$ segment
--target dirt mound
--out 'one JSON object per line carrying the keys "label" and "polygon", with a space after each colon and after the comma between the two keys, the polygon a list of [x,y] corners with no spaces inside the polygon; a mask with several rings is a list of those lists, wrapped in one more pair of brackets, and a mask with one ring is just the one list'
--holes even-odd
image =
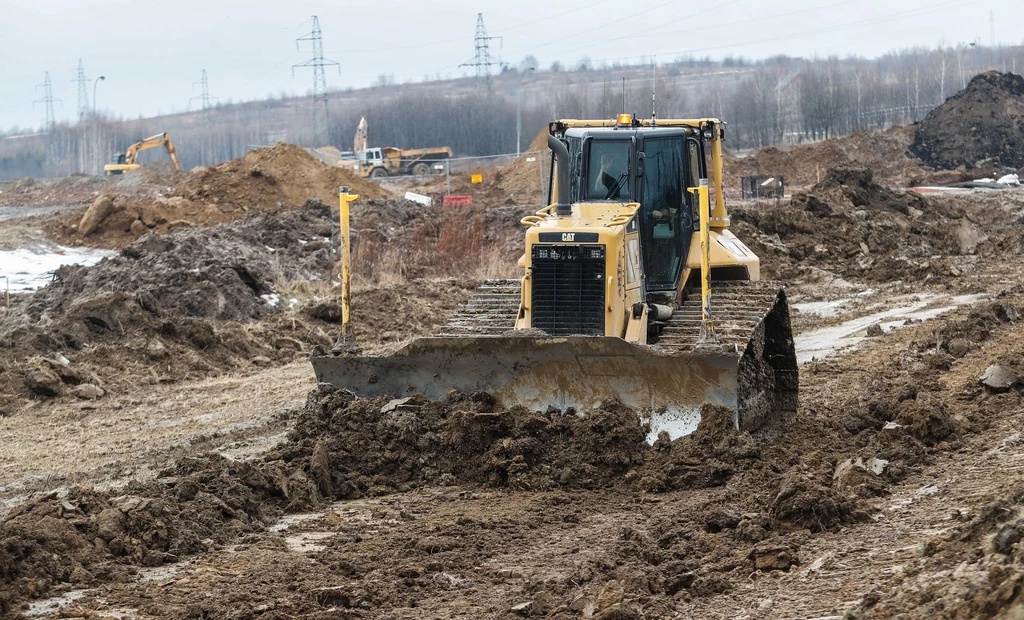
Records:
{"label": "dirt mound", "polygon": [[[20,377],[40,370],[55,372],[66,386],[87,383],[121,387],[156,381],[169,381],[189,374],[203,376],[256,362],[289,359],[315,344],[329,343],[328,324],[310,319],[278,322],[274,318],[283,312],[281,295],[292,281],[326,282],[335,259],[329,206],[312,200],[301,210],[279,216],[259,214],[240,221],[206,229],[181,229],[167,235],[146,235],[124,249],[121,254],[90,267],[64,266],[55,273],[55,283],[14,301],[17,311],[0,316],[4,360],[8,367],[3,384],[8,398],[26,394],[32,387],[20,384]],[[242,325],[264,319],[262,326]]]}
{"label": "dirt mound", "polygon": [[696,434],[672,442],[664,435],[652,449],[646,442],[648,429],[636,412],[612,402],[581,416],[571,410],[538,414],[518,408],[502,412],[491,395],[484,393],[454,395],[443,403],[413,397],[395,400],[386,397],[364,400],[326,384],[311,392],[290,436],[291,446],[280,455],[284,460],[302,462],[304,470],[328,472],[330,477],[316,480],[322,489],[334,489],[336,496],[346,498],[382,493],[442,480],[524,490],[547,490],[561,488],[597,488],[618,485],[654,492],[683,488],[703,488],[723,485],[734,473],[760,457],[756,443],[746,434],[732,431],[730,411],[707,406],[702,413],[704,421]]}
{"label": "dirt mound", "polygon": [[829,270],[846,278],[871,281],[892,281],[911,278],[923,279],[930,276],[940,281],[959,275],[949,257],[976,255],[991,256],[1003,251],[1021,252],[1015,245],[1021,236],[1006,225],[1016,218],[1004,208],[978,209],[968,201],[941,198],[927,199],[918,194],[887,189],[875,182],[871,170],[862,168],[828,169],[821,182],[805,192],[796,192],[789,204],[733,208],[731,213],[737,235],[751,245],[761,259],[764,274],[789,280],[801,277],[811,268]]}
{"label": "dirt mound", "polygon": [[821,180],[829,168],[848,167],[864,167],[872,169],[875,179],[894,185],[906,185],[926,174],[919,160],[907,152],[913,136],[913,127],[895,126],[883,131],[865,131],[808,145],[794,146],[765,147],[748,157],[727,157],[724,162],[727,187],[739,187],[742,176],[764,175],[783,176],[788,186],[795,187],[811,185]]}
{"label": "dirt mound", "polygon": [[348,186],[351,192],[366,198],[386,198],[390,195],[377,185],[361,178],[350,171],[326,165],[318,161],[303,148],[279,141],[274,147],[253,149],[241,158],[191,173],[185,181],[175,187],[173,194],[194,202],[217,205],[220,210],[229,212],[256,210],[272,213],[296,208],[309,198],[319,199],[329,204],[336,204],[340,186]]}
{"label": "dirt mound", "polygon": [[[210,226],[240,219],[251,213],[281,213],[296,210],[308,199],[318,199],[330,205],[337,205],[339,186],[345,186],[365,200],[389,197],[388,192],[348,171],[321,163],[301,147],[279,142],[273,147],[250,150],[244,157],[211,167],[195,169],[172,189],[164,187],[171,194],[141,197],[116,184],[109,190],[114,199],[113,205],[86,228],[82,210],[55,218],[44,227],[50,237],[64,244],[112,248],[121,248],[149,232],[165,233],[187,226]],[[147,172],[139,179],[149,178],[153,173]]]}
{"label": "dirt mound", "polygon": [[12,509],[0,524],[0,613],[11,612],[11,600],[42,597],[72,585],[83,588],[101,583],[123,581],[130,576],[130,566],[155,567],[232,542],[243,534],[262,531],[281,511],[291,493],[311,493],[272,467],[262,468],[213,456],[185,459],[173,469],[165,472],[154,483],[134,484],[116,494],[96,492],[76,487],[68,491],[49,493]]}
{"label": "dirt mound", "polygon": [[[547,143],[548,129],[544,128],[537,135],[524,152],[529,154],[521,157],[502,169],[501,187],[514,204],[525,205],[537,205],[544,204],[547,198],[546,193],[541,191],[542,183],[546,185],[550,164],[550,154]],[[528,161],[532,157],[536,161]]]}
{"label": "dirt mound", "polygon": [[[123,249],[120,255],[90,267],[66,266],[57,271],[54,283],[32,294],[14,298],[15,311],[0,315],[0,355],[5,369],[1,380],[5,401],[35,394],[50,396],[67,393],[83,382],[121,391],[143,383],[174,381],[186,376],[200,377],[293,359],[308,352],[313,345],[329,346],[338,321],[336,285],[331,284],[337,258],[334,215],[326,204],[313,200],[297,211],[276,215],[256,213],[242,220],[207,228],[182,228],[165,235],[147,234]],[[414,279],[358,289],[353,305],[357,338],[392,346],[413,336],[431,333],[468,295],[475,282],[425,283]],[[395,245],[402,246],[401,220],[408,212],[400,205],[370,201],[353,219],[396,234]],[[437,230],[424,225],[422,242],[425,247],[436,242]],[[405,320],[397,322],[395,312],[404,313]]]}
{"label": "dirt mound", "polygon": [[1024,77],[1015,74],[991,71],[975,76],[965,88],[934,109],[918,124],[910,150],[928,164],[936,168],[951,169],[962,167],[969,169],[982,168],[996,164],[1014,169],[1024,168]]}

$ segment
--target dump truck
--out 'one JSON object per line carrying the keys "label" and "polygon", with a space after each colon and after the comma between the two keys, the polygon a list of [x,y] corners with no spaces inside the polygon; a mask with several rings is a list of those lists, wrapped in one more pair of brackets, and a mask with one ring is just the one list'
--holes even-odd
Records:
{"label": "dump truck", "polygon": [[636,409],[650,423],[651,439],[663,431],[673,438],[695,431],[705,404],[729,407],[735,428],[751,431],[776,428],[797,414],[798,369],[785,289],[780,283],[760,280],[760,259],[730,231],[722,179],[722,144],[727,126],[717,119],[637,119],[625,113],[612,120],[558,120],[549,124],[548,144],[553,154],[549,206],[520,220],[526,227],[520,279],[488,281],[435,336],[415,340],[389,356],[354,355],[341,348],[311,358],[318,381],[344,388],[361,397],[419,394],[441,400],[451,391],[492,393],[501,407],[522,406],[542,413],[553,407],[582,414],[613,400]]}
{"label": "dump truck", "polygon": [[377,178],[404,175],[413,175],[422,176],[440,173],[444,168],[436,169],[435,165],[442,164],[453,155],[450,147],[438,147],[418,149],[402,149],[395,147],[371,147],[365,149],[353,159],[340,161],[338,166],[356,170],[362,177]]}
{"label": "dump truck", "polygon": [[181,171],[180,162],[172,142],[168,133],[166,132],[145,138],[129,146],[125,153],[117,153],[112,156],[111,163],[104,166],[106,176],[122,174],[127,171],[139,169],[141,165],[136,162],[138,153],[144,150],[164,146],[176,170]]}
{"label": "dump truck", "polygon": [[452,150],[448,147],[440,147],[417,149],[402,149],[395,147],[368,147],[368,124],[365,117],[361,117],[354,136],[352,156],[342,160],[337,165],[357,172],[361,177],[382,178],[391,176],[408,175],[424,176],[439,173],[444,170],[443,165],[438,169],[439,164],[452,157]]}

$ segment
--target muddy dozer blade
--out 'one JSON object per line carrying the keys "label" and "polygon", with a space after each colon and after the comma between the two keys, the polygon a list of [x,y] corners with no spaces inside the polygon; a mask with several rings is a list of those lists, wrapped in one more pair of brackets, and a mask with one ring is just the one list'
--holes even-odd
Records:
{"label": "muddy dozer blade", "polygon": [[[652,414],[652,429],[663,426],[675,437],[692,431],[699,420],[699,408],[706,403],[727,406],[735,411],[734,418],[737,428],[749,426],[740,408],[752,398],[738,392],[746,382],[740,379],[742,352],[685,353],[671,352],[652,346],[634,344],[618,338],[575,336],[571,337],[435,337],[418,339],[388,357],[312,357],[318,381],[329,383],[363,397],[419,394],[441,401],[451,389],[460,392],[487,391],[506,408],[518,405],[537,411],[573,408],[582,413],[614,398],[632,408]],[[761,414],[749,421],[758,426],[763,422]]]}
{"label": "muddy dozer blade", "polygon": [[422,394],[432,399],[442,399],[452,389],[461,392],[484,391],[494,394],[505,407],[519,405],[536,410],[575,408],[581,411],[599,406],[602,401],[617,398],[629,407],[656,408],[672,405],[698,405],[706,401],[736,407],[737,357],[720,356],[702,357],[689,355],[678,357],[661,354],[652,347],[637,346],[618,338],[577,336],[553,338],[512,337],[420,338],[388,357],[317,357],[312,359],[318,380],[348,389],[361,396]]}

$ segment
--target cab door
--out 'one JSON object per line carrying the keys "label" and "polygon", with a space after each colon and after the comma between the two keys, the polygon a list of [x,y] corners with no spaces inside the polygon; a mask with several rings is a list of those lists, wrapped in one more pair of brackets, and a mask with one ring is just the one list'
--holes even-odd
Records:
{"label": "cab door", "polygon": [[640,181],[641,193],[640,221],[646,289],[652,291],[676,289],[688,252],[693,229],[692,219],[687,217],[688,203],[686,196],[686,136],[681,132],[677,134],[646,136],[643,142],[643,175]]}

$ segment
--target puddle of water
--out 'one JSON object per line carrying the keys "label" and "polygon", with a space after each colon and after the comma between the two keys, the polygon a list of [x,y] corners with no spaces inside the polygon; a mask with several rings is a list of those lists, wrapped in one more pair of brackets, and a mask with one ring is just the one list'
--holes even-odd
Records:
{"label": "puddle of water", "polygon": [[335,532],[304,532],[291,536],[285,537],[285,541],[288,546],[289,550],[296,552],[314,552],[326,550],[326,545],[319,542],[335,536]]}
{"label": "puddle of water", "polygon": [[311,513],[291,514],[281,517],[278,521],[267,528],[268,532],[281,532],[286,530],[294,525],[298,525],[310,521],[324,519],[326,515],[321,511],[316,513]]}
{"label": "puddle of water", "polygon": [[948,298],[943,298],[936,296],[921,296],[920,301],[907,305],[852,319],[839,325],[810,331],[795,337],[795,341],[798,363],[802,364],[817,359],[822,359],[859,344],[865,339],[867,328],[877,323],[887,332],[903,326],[907,320],[922,321],[933,318],[961,306],[975,303],[987,296],[984,295],[964,295]]}
{"label": "puddle of water", "polygon": [[91,590],[73,590],[62,595],[36,601],[29,603],[28,609],[24,611],[24,615],[30,617],[40,617],[46,615],[55,614],[73,602],[86,596]]}
{"label": "puddle of water", "polygon": [[88,266],[96,263],[104,258],[116,255],[113,251],[88,248],[74,248],[43,244],[35,244],[10,251],[0,251],[0,287],[9,287],[10,292],[31,292],[46,285],[52,280],[52,273],[62,265],[77,264]]}
{"label": "puddle of water", "polygon": [[799,313],[808,314],[826,318],[837,316],[844,307],[851,303],[852,299],[847,298],[838,300],[828,301],[808,302],[792,304],[791,307]]}
{"label": "puddle of water", "polygon": [[184,568],[191,564],[187,561],[183,561],[177,563],[164,565],[164,566],[148,568],[140,568],[138,574],[137,581],[142,582],[147,582],[164,580],[174,576]]}

